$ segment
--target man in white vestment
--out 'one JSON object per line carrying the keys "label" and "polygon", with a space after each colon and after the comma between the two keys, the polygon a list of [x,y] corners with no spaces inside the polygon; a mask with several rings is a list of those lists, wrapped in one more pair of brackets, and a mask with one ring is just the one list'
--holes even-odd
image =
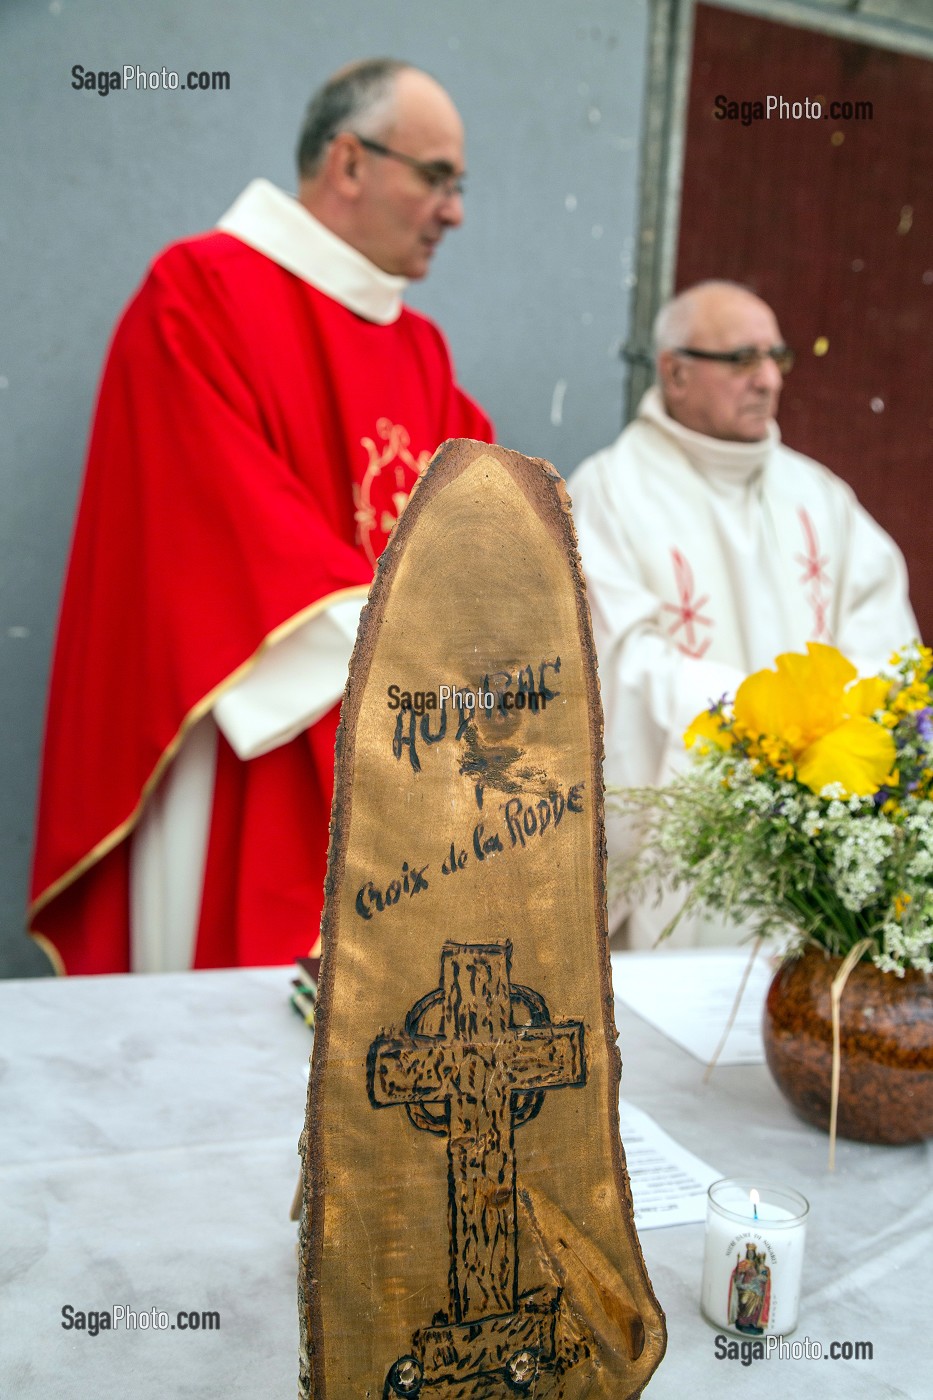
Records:
{"label": "man in white vestment", "polygon": [[[808,639],[834,644],[864,672],[872,672],[918,631],[908,600],[906,566],[896,545],[859,504],[852,490],[827,468],[783,445],[775,419],[783,380],[793,361],[772,310],[750,290],[715,280],[686,290],[661,309],[655,325],[657,383],[643,397],[635,419],[612,445],[582,463],[569,482],[598,655],[605,717],[605,777],[608,788],[660,785],[684,762],[683,733],[695,714],[786,650],[803,650]],[[633,947],[650,947],[681,905],[683,893],[627,910],[620,901],[610,912],[610,929]],[[735,940],[741,932],[685,917],[670,937],[674,946]],[[609,821],[609,860],[628,854],[624,824]]]}

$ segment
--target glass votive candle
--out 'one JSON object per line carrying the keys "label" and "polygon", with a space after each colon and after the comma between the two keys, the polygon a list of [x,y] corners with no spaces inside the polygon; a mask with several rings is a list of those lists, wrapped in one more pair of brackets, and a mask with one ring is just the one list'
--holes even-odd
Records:
{"label": "glass votive candle", "polygon": [[801,1194],[787,1187],[728,1177],[709,1186],[701,1306],[703,1314],[715,1327],[744,1336],[782,1335],[791,1333],[797,1326],[808,1202]]}

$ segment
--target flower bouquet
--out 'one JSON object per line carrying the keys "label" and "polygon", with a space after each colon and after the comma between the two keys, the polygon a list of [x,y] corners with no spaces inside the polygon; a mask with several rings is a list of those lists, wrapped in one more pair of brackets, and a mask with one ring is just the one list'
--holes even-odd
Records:
{"label": "flower bouquet", "polygon": [[747,677],[731,702],[725,696],[695,718],[684,738],[694,757],[692,769],[661,788],[623,792],[622,810],[642,814],[641,853],[624,874],[625,884],[641,888],[663,880],[687,890],[683,912],[697,907],[752,925],[759,933],[789,935],[794,950],[812,942],[843,958],[858,945],[880,970],[902,977],[907,969],[933,972],[933,650],[914,643],[892,658],[891,672],[859,680],[854,666],[833,647],[809,642],[806,655],[783,654],[775,667]]}
{"label": "flower bouquet", "polygon": [[767,1059],[778,1086],[805,1119],[829,1130],[832,1166],[836,1133],[864,1141],[901,1143],[933,1136],[933,948],[933,723],[930,716],[933,651],[914,643],[892,658],[890,672],[864,679],[834,647],[810,642],[806,655],[781,654],[774,669],[757,672],[741,683],[733,702],[723,698],[696,717],[684,737],[695,758],[691,770],[660,788],[623,792],[621,809],[641,815],[643,843],[625,882],[634,888],[662,880],[687,890],[683,912],[697,907],[748,924],[761,935],[781,935],[791,955],[774,977],[765,1007],[764,1040]]}

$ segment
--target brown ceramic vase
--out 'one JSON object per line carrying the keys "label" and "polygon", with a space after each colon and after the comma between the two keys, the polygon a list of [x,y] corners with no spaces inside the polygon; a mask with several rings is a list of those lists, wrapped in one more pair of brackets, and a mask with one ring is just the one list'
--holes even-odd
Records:
{"label": "brown ceramic vase", "polygon": [[[870,1143],[905,1144],[933,1136],[933,979],[911,970],[902,978],[881,972],[871,963],[857,964],[845,985],[841,1001],[841,1065],[837,1131],[840,1136]],[[767,1062],[779,1088],[801,1117],[826,1130],[831,1117],[832,1031],[830,987],[842,961],[811,947],[802,957],[784,963],[773,980],[766,1001],[763,1029]]]}

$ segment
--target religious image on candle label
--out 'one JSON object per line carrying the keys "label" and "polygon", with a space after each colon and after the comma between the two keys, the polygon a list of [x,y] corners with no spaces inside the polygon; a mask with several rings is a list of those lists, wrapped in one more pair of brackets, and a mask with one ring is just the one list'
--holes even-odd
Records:
{"label": "religious image on candle label", "polygon": [[706,1318],[719,1328],[729,1328],[740,1335],[758,1337],[767,1334],[787,1334],[796,1329],[808,1207],[804,1198],[790,1189],[766,1183],[750,1188],[747,1183],[728,1178],[709,1187],[701,1307]]}
{"label": "religious image on candle label", "polygon": [[494,1382],[522,1394],[550,1379],[546,1394],[556,1400],[564,1394],[560,1378],[596,1349],[587,1327],[561,1306],[562,1290],[557,1284],[520,1291],[516,1131],[546,1109],[545,1096],[552,1091],[587,1084],[583,1021],[554,1021],[540,992],[511,981],[511,943],[473,944],[446,943],[442,948],[439,985],[420,998],[408,1013],[403,1030],[380,1034],[371,1044],[367,1059],[367,1092],[373,1109],[404,1106],[413,1128],[446,1138],[449,1254],[446,1304],[409,1338],[399,1338],[402,1350],[384,1380],[383,1397],[414,1395],[424,1386],[439,1395],[488,1397]]}
{"label": "religious image on candle label", "polygon": [[727,1309],[728,1320],[740,1332],[758,1335],[764,1334],[770,1315],[772,1273],[764,1250],[759,1251],[754,1242],[747,1240],[745,1258],[736,1255],[736,1264],[730,1276]]}

